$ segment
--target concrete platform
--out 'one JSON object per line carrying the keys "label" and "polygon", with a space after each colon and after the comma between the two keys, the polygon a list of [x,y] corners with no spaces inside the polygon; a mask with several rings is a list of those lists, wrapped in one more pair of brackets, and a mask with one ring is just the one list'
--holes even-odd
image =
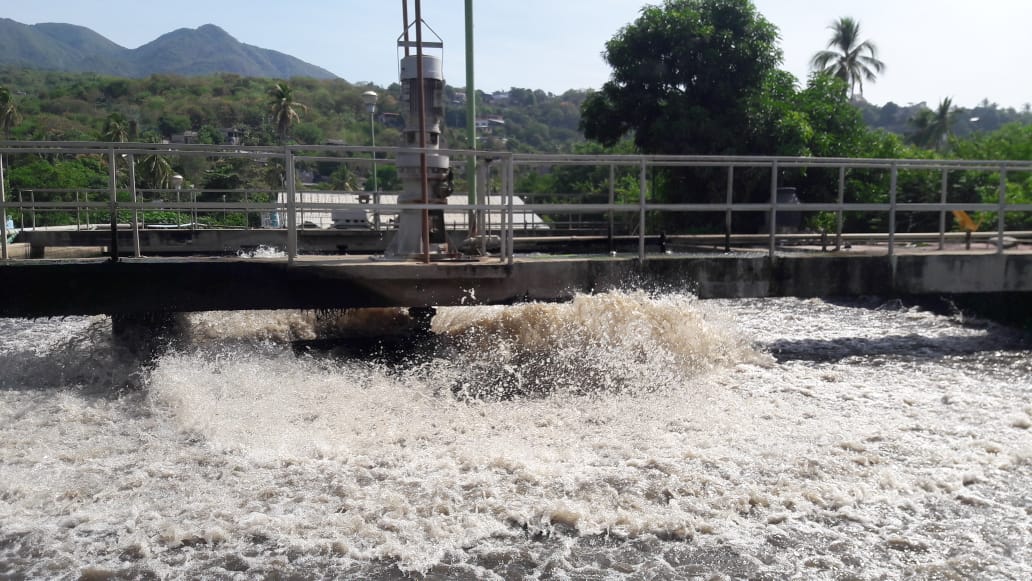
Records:
{"label": "concrete platform", "polygon": [[883,248],[843,253],[787,251],[771,259],[766,254],[753,252],[651,255],[643,262],[632,256],[524,256],[509,265],[490,258],[475,262],[435,263],[371,260],[367,257],[302,257],[290,263],[284,258],[148,258],[111,261],[104,259],[13,261],[0,262],[0,277],[5,287],[0,316],[19,317],[226,310],[452,306],[540,301],[566,301],[577,293],[633,288],[684,290],[705,298],[788,296],[927,295],[978,293],[1032,293],[1032,251],[976,251],[943,253],[917,252],[885,256]]}

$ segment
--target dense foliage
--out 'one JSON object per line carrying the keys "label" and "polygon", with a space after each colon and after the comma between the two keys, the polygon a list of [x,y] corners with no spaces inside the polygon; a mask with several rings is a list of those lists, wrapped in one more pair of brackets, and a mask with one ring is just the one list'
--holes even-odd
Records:
{"label": "dense foliage", "polygon": [[754,153],[767,135],[752,129],[764,80],[774,73],[781,60],[776,28],[762,17],[749,2],[741,0],[669,0],[662,6],[647,6],[636,21],[624,28],[606,44],[605,58],[612,67],[612,79],[586,101],[583,112],[583,128],[587,137],[610,146],[631,131],[637,148],[646,153],[685,154],[716,153]]}
{"label": "dense foliage", "polygon": [[[962,114],[946,98],[935,113],[920,106],[906,122],[910,146],[895,135],[868,129],[848,90],[884,68],[869,41],[859,42],[856,22],[846,19],[839,22],[848,34],[836,35],[832,43],[843,50],[841,61],[830,51],[821,62],[825,70],[810,78],[805,88],[799,90],[792,75],[778,69],[781,61],[776,28],[759,14],[750,0],[666,0],[662,5],[645,8],[639,18],[619,31],[606,45],[605,58],[612,67],[612,79],[584,102],[582,124],[587,137],[609,147],[629,137],[640,152],[654,154],[715,154],[895,158],[920,158],[955,154],[984,155],[984,150],[949,146],[956,141],[951,127]],[[649,178],[649,196],[667,202],[717,202],[726,196],[726,178],[716,169],[681,168],[655,171]],[[776,185],[796,187],[802,202],[834,201],[838,191],[837,170],[781,170]],[[855,171],[847,174],[847,201],[882,202],[887,200],[889,171]],[[941,189],[937,172],[902,171],[898,177],[899,201],[936,202]],[[992,175],[961,176],[948,186],[951,201],[993,200],[998,188],[991,187]],[[771,176],[742,167],[735,177],[736,201],[761,201],[770,198]],[[719,214],[713,213],[665,217],[652,227],[676,231],[691,229],[716,230],[722,227]],[[847,230],[884,229],[884,215],[853,214],[847,217]],[[934,229],[938,215],[926,213],[900,216],[901,230]],[[1008,181],[1008,196],[1014,200],[1027,200],[1031,191],[1019,176]],[[743,219],[737,228],[761,228],[762,215]],[[606,184],[595,182],[593,191],[602,191]]]}
{"label": "dense foliage", "polygon": [[[833,74],[815,74],[802,86],[780,67],[777,30],[746,0],[667,0],[660,6],[649,7],[607,42],[605,56],[613,68],[611,80],[596,92],[569,91],[559,95],[519,87],[493,94],[476,93],[478,117],[491,121],[478,135],[478,149],[523,152],[599,154],[606,153],[695,154],[894,158],[1030,159],[1032,110],[1015,111],[984,102],[972,109],[956,108],[945,98],[934,112],[923,104],[902,107],[890,102],[881,108],[848,98],[848,85]],[[370,145],[370,118],[361,95],[373,89],[380,95],[374,126],[378,146],[400,144],[399,86],[383,87],[298,77],[286,81],[225,74],[203,77],[155,75],[142,79],[0,67],[0,129],[7,138],[22,140],[159,141],[187,135],[198,142],[217,144],[231,138],[244,145],[309,144]],[[118,159],[115,173],[121,187],[129,183],[132,168],[138,188],[168,190],[176,172],[207,201],[222,199],[228,191],[245,191],[258,202],[282,188],[283,167],[276,162],[249,164],[239,160],[140,156],[134,166]],[[609,168],[563,165],[525,170],[517,175],[517,190],[548,201],[606,202],[611,188],[617,202],[637,203],[642,188],[637,167],[616,168],[611,187]],[[5,161],[8,192],[15,196],[45,188],[87,191],[109,187],[108,160],[93,156],[40,157],[21,156]],[[644,181],[650,200],[677,202],[721,202],[726,194],[726,171],[702,168],[673,170],[651,169]],[[370,165],[313,161],[299,164],[308,188],[372,189]],[[834,201],[838,195],[838,171],[789,169],[778,174],[778,185],[795,187],[803,202]],[[953,172],[948,183],[950,201],[997,201],[1001,176],[988,173]],[[854,170],[846,175],[847,201],[884,202],[889,188],[889,172]],[[909,170],[898,174],[900,201],[938,202],[941,175]],[[448,86],[444,147],[466,148],[464,93]],[[770,170],[735,168],[735,201],[765,201],[770,195]],[[668,214],[648,224],[651,231],[718,230],[719,214]],[[1032,180],[1028,175],[1007,174],[1007,199],[1026,202],[1032,199]],[[846,230],[884,229],[885,215],[847,214]],[[937,213],[900,216],[900,230],[932,230]],[[396,167],[379,163],[376,180],[383,191],[401,187]],[[736,231],[762,227],[760,213],[736,225]],[[1008,216],[1010,226],[1032,227],[1029,216]],[[816,216],[814,224],[827,224],[826,216]],[[43,220],[69,220],[53,214]]]}
{"label": "dense foliage", "polygon": [[[399,85],[386,88],[352,84],[342,80],[291,79],[287,81],[244,77],[228,74],[206,77],[153,76],[141,80],[90,74],[0,68],[0,128],[5,136],[15,140],[153,142],[187,137],[200,143],[220,144],[231,138],[243,145],[274,145],[280,143],[370,145],[370,117],[360,95],[374,89],[380,96],[375,117],[376,143],[381,146],[400,145]],[[479,114],[499,121],[477,136],[479,149],[505,149],[515,151],[570,151],[583,140],[577,128],[585,92],[571,91],[558,95],[515,87],[503,95],[476,94]],[[273,164],[260,170],[235,161],[205,162],[196,158],[172,159],[150,156],[137,160],[137,185],[143,188],[168,188],[171,173],[183,174],[185,182],[211,191],[244,188],[267,191],[282,188],[283,171]],[[103,188],[109,179],[105,160],[70,157],[41,163],[27,157],[8,160],[8,190],[15,196],[23,191],[43,189]],[[317,187],[340,189],[372,189],[368,165],[317,162],[301,164],[304,178]],[[443,146],[465,149],[465,108],[455,87],[446,87],[446,127]],[[377,170],[379,187],[388,191],[401,188],[395,167],[381,163]],[[119,167],[120,184],[127,183],[126,168]],[[47,219],[68,221],[69,217],[52,216]]]}

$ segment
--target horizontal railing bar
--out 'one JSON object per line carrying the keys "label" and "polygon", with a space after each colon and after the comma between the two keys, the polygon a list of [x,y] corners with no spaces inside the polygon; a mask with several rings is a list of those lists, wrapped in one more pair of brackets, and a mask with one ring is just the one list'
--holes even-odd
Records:
{"label": "horizontal railing bar", "polygon": [[[507,204],[452,204],[329,202],[296,203],[297,209],[306,211],[344,209],[384,210],[417,209],[444,210],[451,212],[477,210],[508,211]],[[144,200],[137,202],[117,201],[118,209],[152,210],[156,208],[212,210],[256,210],[261,209],[288,210],[288,202],[248,202]],[[646,211],[701,212],[754,212],[769,211],[776,206],[769,203],[704,203],[676,204],[656,203],[644,205]],[[625,213],[639,212],[642,207],[638,204],[551,204],[533,203],[516,205],[512,210],[518,213],[549,212],[596,213],[611,211]],[[776,204],[779,212],[843,211],[850,212],[888,212],[893,206],[887,203],[802,203],[798,204]],[[43,210],[50,209],[98,208],[107,209],[112,205],[109,200],[84,200],[53,201],[7,201],[0,204],[2,208]],[[900,203],[895,205],[896,211],[933,212],[959,210],[969,212],[998,212],[1002,206],[998,204],[972,203]],[[1002,209],[1006,212],[1032,212],[1032,204],[1005,204]]]}
{"label": "horizontal railing bar", "polygon": [[1032,161],[1022,160],[898,160],[883,158],[834,158],[759,156],[717,156],[635,155],[515,154],[507,152],[428,148],[339,145],[246,146],[219,144],[202,144],[79,142],[64,141],[46,142],[0,141],[0,153],[85,153],[106,154],[113,150],[117,153],[148,155],[152,154],[228,156],[237,157],[281,157],[292,155],[305,159],[320,159],[303,156],[307,152],[374,152],[387,154],[428,152],[433,155],[446,155],[460,157],[475,157],[482,160],[499,160],[511,159],[515,165],[568,164],[601,165],[632,165],[644,162],[648,165],[670,165],[728,167],[768,167],[775,162],[784,167],[842,167],[862,169],[890,169],[893,165],[899,169],[933,170],[937,169],[995,171],[1002,169],[1009,171],[1032,171]]}

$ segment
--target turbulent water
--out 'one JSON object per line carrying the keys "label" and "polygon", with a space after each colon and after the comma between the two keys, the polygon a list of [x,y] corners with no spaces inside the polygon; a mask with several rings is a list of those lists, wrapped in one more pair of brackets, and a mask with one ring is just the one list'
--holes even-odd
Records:
{"label": "turbulent water", "polygon": [[108,318],[0,322],[0,578],[265,578],[610,579],[1030,579],[1032,575],[1032,350],[1028,336],[991,324],[897,305],[794,300],[698,301],[689,296],[628,293],[578,297],[571,304],[441,309],[429,340],[376,343],[364,335],[409,324],[400,313],[208,313],[188,316],[184,335],[154,359],[141,362],[111,343]]}

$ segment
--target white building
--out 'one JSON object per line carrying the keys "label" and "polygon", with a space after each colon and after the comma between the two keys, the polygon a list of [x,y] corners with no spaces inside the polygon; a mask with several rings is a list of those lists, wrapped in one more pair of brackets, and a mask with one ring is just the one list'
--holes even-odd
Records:
{"label": "white building", "polygon": [[[364,192],[358,193],[322,192],[298,192],[296,218],[299,227],[305,224],[310,228],[319,228],[326,229],[334,226],[331,214],[334,209],[361,210],[360,205],[373,203],[372,194]],[[544,230],[550,227],[539,215],[529,211],[519,209],[525,202],[517,195],[513,200],[514,212],[514,225],[516,229],[529,229]],[[464,210],[445,211],[444,216],[445,225],[449,230],[468,231],[468,213]],[[382,228],[391,228],[398,213],[387,209],[378,215],[373,211],[368,209],[368,223],[377,224],[377,217]],[[501,210],[487,210],[486,217],[488,231],[499,228],[501,223]],[[502,195],[488,195],[486,204],[492,206],[505,206],[507,201]],[[380,204],[385,205],[397,204],[397,194],[380,193]],[[464,205],[468,202],[465,196],[457,194],[448,197],[448,205]],[[281,227],[286,225],[286,212],[279,212],[275,218],[265,221],[271,224],[277,224]],[[287,204],[287,193],[278,194],[278,204]],[[343,204],[351,206],[338,206]]]}

